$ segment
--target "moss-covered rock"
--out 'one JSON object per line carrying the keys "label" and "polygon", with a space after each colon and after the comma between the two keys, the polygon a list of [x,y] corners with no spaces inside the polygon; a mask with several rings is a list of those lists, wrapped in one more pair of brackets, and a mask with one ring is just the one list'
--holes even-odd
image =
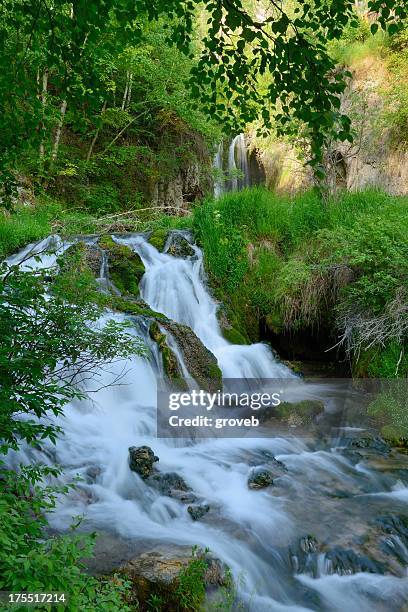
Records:
{"label": "moss-covered rock", "polygon": [[[158,609],[162,612],[185,612],[193,610],[206,609],[205,602],[207,591],[212,592],[219,587],[228,585],[228,577],[226,567],[217,559],[211,556],[208,552],[199,550],[191,554],[191,548],[167,544],[148,552],[142,553],[121,567],[121,573],[131,582],[133,594],[139,602],[139,611]],[[157,600],[158,606],[154,608],[150,605],[153,600]]]}
{"label": "moss-covered rock", "polygon": [[128,314],[137,316],[141,316],[153,319],[160,322],[166,322],[170,320],[164,315],[151,309],[141,298],[137,299],[125,298],[121,296],[112,295],[109,300],[109,307],[114,310]]}
{"label": "moss-covered rock", "polygon": [[277,312],[269,312],[264,318],[265,325],[267,329],[274,334],[281,334],[284,329],[284,323],[281,315]]}
{"label": "moss-covered rock", "polygon": [[121,294],[139,296],[139,283],[145,271],[145,267],[140,256],[127,246],[115,243],[110,236],[103,236],[99,242],[99,246],[108,253],[108,267],[110,279]]}
{"label": "moss-covered rock", "polygon": [[319,400],[303,400],[303,401],[292,403],[284,402],[275,408],[275,415],[281,420],[290,425],[302,426],[311,424],[317,416],[324,412],[324,403]]}
{"label": "moss-covered rock", "polygon": [[249,489],[255,490],[259,490],[267,487],[273,485],[273,474],[268,469],[260,467],[252,469],[249,475],[247,483]]}
{"label": "moss-covered rock", "polygon": [[96,279],[99,275],[101,263],[101,252],[97,247],[79,241],[70,246],[58,260],[59,268],[59,273],[52,286],[52,290],[59,295],[65,300],[78,304],[82,304],[92,302],[99,306],[104,306],[106,300],[100,291]]}
{"label": "moss-covered rock", "polygon": [[102,258],[102,253],[100,249],[94,245],[88,244],[82,241],[76,242],[67,249],[59,261],[61,271],[74,268],[78,269],[80,271],[91,271],[95,277],[99,277]]}
{"label": "moss-covered rock", "polygon": [[179,348],[183,356],[184,362],[192,378],[196,380],[202,389],[212,392],[222,389],[222,373],[220,369],[216,358],[211,351],[208,350],[190,327],[174,322],[167,322],[162,325],[171,333]]}
{"label": "moss-covered rock", "polygon": [[169,231],[166,229],[155,229],[151,234],[148,240],[149,243],[156,248],[159,252],[163,252],[167,239]]}
{"label": "moss-covered rock", "polygon": [[157,343],[162,357],[164,370],[167,377],[179,387],[187,388],[186,384],[177,359],[175,355],[168,345],[166,335],[161,332],[159,325],[156,320],[150,324],[149,333],[150,337]]}
{"label": "moss-covered rock", "polygon": [[223,305],[218,308],[217,313],[217,317],[220,327],[221,332],[224,338],[229,342],[233,344],[241,345],[245,345],[250,343],[250,342],[245,332],[241,332],[238,328],[238,323],[235,316],[233,312]]}
{"label": "moss-covered rock", "polygon": [[142,479],[146,479],[154,473],[154,463],[159,461],[159,458],[156,456],[151,448],[147,446],[143,446],[139,447],[129,447],[129,465],[130,469],[138,474]]}
{"label": "moss-covered rock", "polygon": [[248,342],[246,338],[236,329],[232,327],[230,328],[222,328],[222,332],[223,336],[226,340],[232,344],[240,345],[244,345],[248,344]]}

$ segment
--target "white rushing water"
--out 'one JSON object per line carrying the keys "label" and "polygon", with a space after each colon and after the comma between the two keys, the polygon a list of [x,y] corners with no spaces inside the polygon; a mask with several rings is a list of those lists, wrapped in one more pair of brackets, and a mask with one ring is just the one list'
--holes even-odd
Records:
{"label": "white rushing water", "polygon": [[[289,547],[301,536],[311,533],[328,540],[334,527],[343,533],[349,528],[350,514],[344,500],[335,503],[329,493],[337,489],[347,489],[353,497],[352,524],[358,524],[368,516],[367,498],[382,503],[383,497],[363,496],[392,490],[395,483],[384,476],[378,477],[368,468],[364,471],[330,449],[312,450],[302,438],[270,436],[264,439],[209,439],[181,444],[156,437],[156,389],[163,370],[157,347],[140,327],[139,332],[151,349],[151,358],[136,357],[128,360],[121,386],[103,388],[88,400],[72,402],[61,421],[65,434],[46,454],[37,455],[37,459],[62,464],[68,480],[79,474],[85,479],[60,505],[50,521],[56,529],[66,529],[74,516],[83,515],[85,527],[109,531],[131,541],[140,540],[206,546],[229,565],[237,581],[245,609],[260,611],[342,610],[347,611],[400,610],[408,591],[407,579],[362,572],[349,576],[331,575],[324,562],[315,578],[305,573],[295,576],[290,563]],[[115,238],[141,254],[146,270],[141,284],[142,298],[154,309],[181,323],[188,325],[215,355],[226,378],[282,378],[292,376],[291,370],[277,360],[265,343],[246,346],[231,345],[222,337],[216,315],[217,305],[210,295],[203,280],[201,251],[195,246],[195,257],[183,259],[160,253],[140,235]],[[175,472],[184,478],[196,495],[212,508],[202,521],[192,521],[184,504],[149,487],[128,465],[128,447],[149,445],[159,457],[158,470],[165,472]],[[259,491],[249,490],[247,480],[251,467],[264,464],[271,455],[283,461],[288,469],[273,487]],[[112,377],[123,370],[123,363],[117,363],[102,382],[108,385]],[[400,498],[389,496],[388,503],[400,503]],[[30,449],[24,457],[33,456]]]}
{"label": "white rushing water", "polygon": [[[242,189],[250,184],[249,168],[248,163],[248,153],[244,134],[238,134],[232,141],[229,148],[228,161],[228,172],[231,176],[230,183],[230,189],[233,191]],[[241,173],[241,177],[237,175],[237,169]]]}

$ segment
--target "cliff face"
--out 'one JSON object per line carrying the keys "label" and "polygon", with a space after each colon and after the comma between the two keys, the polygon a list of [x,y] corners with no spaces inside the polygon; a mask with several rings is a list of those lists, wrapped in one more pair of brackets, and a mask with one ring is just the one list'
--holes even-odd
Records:
{"label": "cliff face", "polygon": [[387,119],[387,112],[391,103],[389,96],[390,85],[386,68],[383,62],[376,58],[365,58],[352,69],[353,78],[342,102],[342,111],[351,116],[356,134],[355,141],[352,146],[342,143],[334,147],[334,160],[337,165],[336,177],[338,182],[351,191],[370,187],[379,188],[393,195],[408,195],[408,151],[402,134],[396,133],[395,127]]}
{"label": "cliff face", "polygon": [[[400,132],[388,117],[393,110],[393,97],[389,95],[396,83],[391,82],[386,60],[376,57],[367,57],[357,61],[350,69],[353,76],[342,100],[341,110],[350,116],[355,134],[354,144],[334,142],[330,144],[325,156],[327,178],[330,190],[344,189],[356,191],[368,188],[378,188],[393,195],[408,195],[408,156],[407,135]],[[302,143],[296,147],[287,142],[272,139],[257,143],[266,175],[266,185],[271,189],[280,192],[294,193],[313,186],[313,178],[309,169],[304,167],[300,159]]]}
{"label": "cliff face", "polygon": [[153,186],[150,196],[151,198],[152,206],[165,207],[173,207],[175,211],[188,208],[192,202],[201,199],[212,191],[212,181],[209,156],[202,164],[198,161],[191,161],[181,168],[174,177],[170,178],[159,179]]}

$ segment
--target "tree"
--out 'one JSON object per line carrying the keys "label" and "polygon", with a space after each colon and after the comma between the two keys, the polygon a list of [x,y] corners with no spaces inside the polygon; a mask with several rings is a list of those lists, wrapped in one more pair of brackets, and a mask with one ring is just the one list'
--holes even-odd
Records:
{"label": "tree", "polygon": [[[63,432],[49,417],[61,415],[70,399],[84,397],[79,384],[91,376],[97,381],[99,374],[110,361],[136,354],[142,354],[144,349],[139,340],[127,332],[126,326],[112,321],[100,330],[93,326],[103,310],[93,302],[97,297],[96,282],[79,259],[80,251],[72,256],[69,264],[61,262],[61,275],[54,270],[23,271],[19,266],[0,265],[0,423],[1,439],[0,452],[6,455],[11,450],[17,451],[24,445],[31,445],[40,450],[45,439],[53,441]],[[123,600],[127,590],[126,581],[120,578],[100,581],[84,573],[81,559],[91,556],[93,536],[49,535],[47,514],[53,511],[58,496],[67,492],[70,486],[52,486],[49,481],[61,474],[57,465],[20,465],[16,472],[0,460],[0,589],[14,591],[64,592],[68,595],[67,610],[130,610]]]}
{"label": "tree", "polygon": [[135,22],[136,12],[133,0],[106,1],[90,4],[85,0],[70,2],[59,0],[49,3],[42,0],[6,0],[0,4],[0,111],[2,122],[0,137],[0,180],[3,184],[3,197],[12,195],[15,169],[29,153],[43,166],[56,160],[65,117],[71,112],[77,124],[84,125],[89,117],[100,112],[109,84],[110,56],[116,48],[139,40],[140,30]]}

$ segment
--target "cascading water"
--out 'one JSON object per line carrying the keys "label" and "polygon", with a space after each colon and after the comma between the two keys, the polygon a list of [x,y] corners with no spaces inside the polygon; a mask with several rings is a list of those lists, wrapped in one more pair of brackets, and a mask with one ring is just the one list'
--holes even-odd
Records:
{"label": "cascading water", "polygon": [[247,146],[244,134],[239,134],[232,139],[228,149],[228,164],[225,174],[230,177],[227,181],[224,177],[223,142],[220,143],[216,154],[213,161],[213,167],[215,171],[214,190],[214,196],[219,197],[226,191],[236,191],[251,185]]}
{"label": "cascading water", "polygon": [[[313,556],[307,546],[299,552],[295,546],[301,537],[312,533],[327,546],[352,547],[370,522],[386,512],[404,512],[408,490],[399,470],[389,474],[378,469],[363,457],[354,463],[341,449],[289,435],[255,439],[211,439],[173,443],[156,437],[156,383],[163,375],[161,356],[140,319],[133,332],[142,336],[151,351],[150,359],[138,357],[128,360],[120,387],[104,387],[88,400],[72,402],[61,422],[65,434],[44,453],[32,450],[21,451],[15,462],[34,459],[62,464],[67,481],[79,474],[85,479],[69,496],[63,498],[50,523],[57,529],[67,529],[73,516],[84,515],[84,527],[117,534],[135,546],[142,541],[206,546],[229,565],[236,579],[244,608],[253,611],[302,611],[309,610],[361,612],[401,610],[408,595],[408,578],[381,574],[378,568],[362,568],[335,572],[325,553]],[[216,315],[216,305],[203,282],[202,255],[197,246],[193,257],[183,259],[159,252],[140,235],[114,238],[140,254],[147,269],[141,284],[142,298],[155,310],[191,327],[206,346],[216,355],[224,376],[239,378],[282,378],[292,376],[291,370],[276,360],[266,345],[237,346],[229,344],[221,335]],[[211,506],[211,512],[201,521],[192,521],[184,504],[149,487],[128,465],[128,447],[149,445],[160,458],[159,470],[181,475],[197,496]],[[266,465],[272,456],[283,462],[287,470],[267,489],[252,492],[247,485],[248,474],[252,466]],[[104,381],[107,385],[124,368],[122,363],[115,365]],[[312,556],[316,561],[312,571],[310,567]]]}
{"label": "cascading water", "polygon": [[[242,134],[238,134],[232,141],[229,149],[228,162],[228,172],[231,177],[230,181],[231,187],[233,191],[242,189],[250,185],[247,145],[246,147],[245,136]],[[236,175],[238,170],[241,175]]]}

